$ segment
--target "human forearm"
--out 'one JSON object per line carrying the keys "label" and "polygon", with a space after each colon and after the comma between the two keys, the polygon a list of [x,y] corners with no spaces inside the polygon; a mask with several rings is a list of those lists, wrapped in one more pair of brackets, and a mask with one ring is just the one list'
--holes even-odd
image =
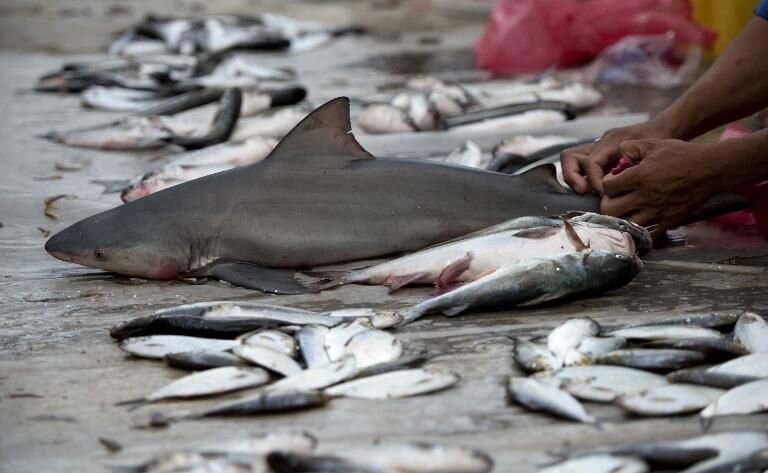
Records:
{"label": "human forearm", "polygon": [[768,106],[768,47],[768,21],[762,18],[754,18],[731,44],[725,52],[702,77],[697,80],[679,99],[651,120],[659,127],[665,129],[670,137],[688,140],[719,126],[758,111]]}
{"label": "human forearm", "polygon": [[711,170],[714,180],[715,189],[719,192],[743,191],[745,187],[768,179],[768,128],[741,138],[734,139],[711,145],[716,151],[710,154],[707,165]]}

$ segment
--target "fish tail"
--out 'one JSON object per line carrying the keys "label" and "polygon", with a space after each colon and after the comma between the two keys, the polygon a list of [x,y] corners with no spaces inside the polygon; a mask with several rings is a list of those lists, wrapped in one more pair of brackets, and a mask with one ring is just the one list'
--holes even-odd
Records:
{"label": "fish tail", "polygon": [[313,272],[303,272],[303,274],[313,277],[316,277],[322,280],[310,287],[317,292],[335,288],[344,285],[360,281],[352,276],[353,272],[347,271],[317,271]]}

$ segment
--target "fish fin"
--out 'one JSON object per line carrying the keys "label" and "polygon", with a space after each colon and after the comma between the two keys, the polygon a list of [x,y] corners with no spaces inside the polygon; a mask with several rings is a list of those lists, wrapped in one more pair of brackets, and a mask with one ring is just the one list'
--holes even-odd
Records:
{"label": "fish fin", "polygon": [[375,159],[357,141],[351,131],[351,124],[349,108],[349,99],[345,97],[339,97],[324,104],[309,114],[284,137],[264,161],[273,165],[283,164],[300,166],[304,168],[323,167],[327,166],[328,160],[335,157],[344,161]]}
{"label": "fish fin", "polygon": [[321,282],[312,286],[312,288],[319,292],[322,291],[332,289],[353,282],[348,278],[349,272],[343,271],[330,271],[325,274],[336,273],[338,274],[336,276],[332,276],[330,280],[326,278],[324,282]]}
{"label": "fish fin", "polygon": [[386,280],[383,285],[387,287],[390,294],[409,284],[430,274],[426,272],[417,272],[415,273],[410,273],[402,275],[390,275]]}
{"label": "fish fin", "polygon": [[456,280],[460,276],[468,270],[472,260],[472,255],[469,251],[466,255],[448,264],[440,273],[435,283],[437,289],[443,289],[452,285]]}
{"label": "fish fin", "polygon": [[559,184],[557,180],[556,168],[554,164],[546,164],[532,169],[517,176],[522,179],[539,184],[542,187],[551,192],[567,194],[572,193]]}
{"label": "fish fin", "polygon": [[445,315],[449,317],[457,315],[469,308],[469,304],[463,304],[445,309],[441,312]]}
{"label": "fish fin", "polygon": [[562,227],[556,226],[545,226],[541,227],[535,227],[521,230],[513,234],[516,237],[531,239],[542,239],[552,235],[560,231]]}
{"label": "fish fin", "polygon": [[566,234],[568,238],[574,245],[578,251],[589,249],[589,245],[583,242],[583,241],[576,231],[572,223],[568,219],[562,219],[564,223],[564,227]]}
{"label": "fish fin", "polygon": [[310,288],[300,283],[294,278],[295,271],[270,268],[247,262],[228,260],[216,260],[208,269],[208,275],[227,282],[233,285],[246,288],[259,290],[263,292],[277,294],[300,294],[314,291]]}

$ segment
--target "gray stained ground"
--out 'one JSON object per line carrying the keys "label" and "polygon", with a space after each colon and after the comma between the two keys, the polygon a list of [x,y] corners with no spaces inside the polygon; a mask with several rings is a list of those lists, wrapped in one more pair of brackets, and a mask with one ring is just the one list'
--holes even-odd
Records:
{"label": "gray stained ground", "polygon": [[[318,436],[323,452],[359,442],[425,440],[467,445],[487,451],[495,459],[497,472],[531,472],[548,460],[547,452],[557,449],[686,437],[701,432],[696,418],[648,419],[627,418],[613,406],[587,406],[603,422],[600,428],[559,421],[507,405],[503,385],[505,378],[516,373],[507,336],[540,336],[570,316],[589,315],[606,325],[636,322],[696,309],[767,309],[766,276],[670,272],[649,269],[626,288],[602,297],[539,309],[424,319],[396,332],[410,352],[425,348],[439,357],[433,362],[458,371],[463,379],[458,387],[436,395],[389,401],[334,400],[327,408],[297,414],[191,421],[160,430],[139,430],[131,427],[133,415],[113,403],[141,396],[183,374],[154,362],[127,358],[110,339],[106,330],[115,323],[173,304],[214,299],[259,299],[262,295],[215,282],[200,286],[152,282],[137,286],[120,284],[113,277],[56,261],[44,254],[42,230],[54,232],[77,220],[118,203],[117,195],[104,196],[91,179],[128,177],[143,169],[157,153],[109,153],[63,147],[34,138],[37,132],[101,122],[115,115],[79,109],[78,98],[24,93],[38,74],[56,67],[65,58],[4,52],[0,54],[0,144],[0,324],[0,472],[104,471],[105,465],[138,461],[165,450],[234,439],[256,432],[304,429]],[[337,65],[362,59],[360,39],[299,61],[300,77],[307,77],[316,104],[354,85],[355,94],[372,92],[375,86],[391,79],[383,72],[368,68],[341,71]],[[380,287],[351,286],[317,295],[264,298],[270,302],[314,309],[354,306],[397,307],[424,299],[428,290],[408,289],[391,297]],[[710,249],[705,252],[671,251],[666,256],[708,261],[768,253],[764,245],[745,251]],[[713,430],[765,427],[768,415],[716,420]],[[58,201],[60,221],[43,216],[43,198],[63,192],[77,197]],[[54,170],[54,163],[60,159],[82,160],[84,169],[75,173]],[[114,439],[126,447],[118,454],[110,454],[97,442],[99,437]],[[401,44],[376,44],[376,50],[397,52]],[[61,180],[43,180],[60,174]]]}

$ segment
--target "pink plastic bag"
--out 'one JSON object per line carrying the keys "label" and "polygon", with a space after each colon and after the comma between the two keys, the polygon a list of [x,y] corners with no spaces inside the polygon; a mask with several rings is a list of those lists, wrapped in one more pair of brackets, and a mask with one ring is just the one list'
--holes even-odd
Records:
{"label": "pink plastic bag", "polygon": [[582,63],[592,58],[605,48],[628,35],[661,34],[671,31],[682,41],[707,46],[717,38],[714,32],[694,22],[691,18],[692,9],[690,0],[497,0],[484,35],[474,44],[474,49],[477,65],[496,74],[508,74],[537,71],[554,66],[570,66]]}

